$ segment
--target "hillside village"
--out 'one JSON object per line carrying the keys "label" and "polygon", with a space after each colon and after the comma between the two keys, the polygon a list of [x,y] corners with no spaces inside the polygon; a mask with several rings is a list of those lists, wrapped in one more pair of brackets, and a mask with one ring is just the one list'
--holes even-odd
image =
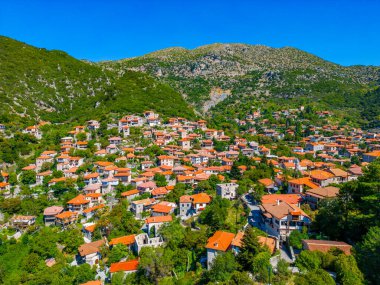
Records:
{"label": "hillside village", "polygon": [[[240,131],[233,134],[228,130],[212,128],[206,120],[191,120],[179,117],[165,118],[153,111],[116,117],[105,122],[95,118],[80,125],[74,125],[69,132],[55,138],[56,143],[44,149],[38,148],[31,154],[25,154],[24,166],[2,159],[0,181],[0,236],[3,244],[10,243],[9,248],[36,239],[30,253],[22,255],[22,262],[29,262],[34,251],[44,262],[32,261],[42,270],[64,264],[72,268],[82,268],[84,279],[77,279],[75,284],[200,284],[224,281],[228,284],[250,284],[256,282],[279,284],[301,283],[303,274],[313,272],[342,284],[364,284],[363,277],[352,256],[354,249],[360,242],[359,234],[342,234],[329,228],[334,227],[325,216],[328,208],[343,195],[347,185],[357,185],[362,182],[379,182],[369,178],[374,175],[380,153],[380,134],[347,125],[331,123],[333,112],[321,110],[312,111],[320,123],[311,123],[301,115],[306,109],[302,105],[298,108],[273,111],[270,121],[259,109],[245,114],[245,119],[235,119]],[[0,134],[2,141],[18,137],[27,137],[36,147],[46,140],[47,132],[63,126],[41,121],[18,131],[8,123],[0,123]],[[343,266],[316,266],[311,270],[307,261],[307,255],[315,257],[315,252],[351,264],[348,269]],[[374,211],[373,221],[365,220],[359,223],[368,227],[379,224]],[[353,279],[356,283],[343,282],[351,272],[358,272]],[[361,193],[379,202],[379,193]],[[181,279],[190,280],[195,283],[174,283]],[[219,277],[223,271],[229,277]],[[232,270],[225,264],[233,264]]]}

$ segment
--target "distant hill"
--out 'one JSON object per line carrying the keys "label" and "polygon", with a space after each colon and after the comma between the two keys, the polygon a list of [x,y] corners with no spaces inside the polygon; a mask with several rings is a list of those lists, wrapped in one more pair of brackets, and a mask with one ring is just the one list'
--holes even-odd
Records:
{"label": "distant hill", "polygon": [[32,118],[57,121],[79,118],[86,118],[96,117],[109,112],[123,113],[128,112],[142,112],[147,109],[152,109],[164,115],[171,116],[183,116],[187,117],[195,115],[192,110],[183,99],[180,94],[164,83],[159,82],[147,74],[139,72],[129,71],[118,74],[104,70],[98,65],[78,60],[61,51],[49,51],[45,49],[33,47],[6,37],[0,37],[0,100],[1,104],[0,115],[3,120],[13,116],[23,116],[27,118]]}
{"label": "distant hill", "polygon": [[213,44],[190,50],[179,48],[171,48],[158,51],[139,57],[117,61],[99,63],[108,70],[119,72],[130,70],[144,72],[153,76],[180,91],[184,98],[200,112],[208,115],[225,113],[227,105],[232,117],[238,115],[241,110],[258,102],[263,102],[271,101],[283,104],[316,103],[330,108],[353,112],[360,116],[360,107],[365,94],[378,86],[380,82],[380,68],[369,66],[354,66],[346,67],[326,61],[309,53],[291,47],[279,48],[272,48],[260,45],[232,44]]}
{"label": "distant hill", "polygon": [[272,48],[260,45],[232,44],[215,44],[203,46],[192,50],[177,47],[161,50],[139,57],[121,60],[96,63],[78,60],[61,51],[50,51],[25,44],[6,37],[0,37],[0,101],[2,105],[0,112],[0,122],[15,115],[54,121],[60,121],[80,118],[85,119],[111,113],[141,112],[147,109],[152,109],[166,116],[194,117],[194,111],[200,115],[221,121],[244,118],[246,114],[254,109],[270,106],[292,107],[302,104],[309,104],[339,112],[343,116],[364,126],[378,127],[380,121],[377,112],[380,108],[379,88],[380,82],[380,68],[371,66],[355,66],[345,67],[325,60],[295,48]]}

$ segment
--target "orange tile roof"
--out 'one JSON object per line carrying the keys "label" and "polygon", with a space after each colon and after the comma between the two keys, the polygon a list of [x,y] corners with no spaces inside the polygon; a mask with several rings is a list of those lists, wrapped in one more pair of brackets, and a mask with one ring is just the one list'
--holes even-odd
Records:
{"label": "orange tile roof", "polygon": [[164,216],[158,216],[148,217],[145,221],[146,224],[155,223],[171,222],[172,221],[172,217],[171,215],[168,215]]}
{"label": "orange tile roof", "polygon": [[96,225],[97,224],[93,224],[93,225],[88,226],[84,229],[87,231],[93,233],[95,231]]}
{"label": "orange tile roof", "polygon": [[66,211],[64,212],[63,212],[59,214],[58,213],[55,217],[58,219],[63,219],[70,218],[78,215],[77,214],[76,212]]}
{"label": "orange tile roof", "polygon": [[122,262],[112,263],[110,267],[110,273],[113,273],[123,271],[136,271],[138,268],[139,262],[136,258],[135,260],[126,261]]}
{"label": "orange tile roof", "polygon": [[133,244],[135,241],[135,235],[133,234],[131,235],[129,235],[116,238],[111,239],[109,245],[114,245],[121,244],[128,245],[126,246]]}
{"label": "orange tile roof", "polygon": [[124,197],[130,196],[132,195],[139,194],[139,191],[136,189],[132,189],[134,190],[131,190],[121,193],[121,196]]}
{"label": "orange tile roof", "polygon": [[262,178],[264,179],[260,179],[257,181],[265,186],[268,187],[274,184],[273,180],[272,180],[268,178]]}
{"label": "orange tile roof", "polygon": [[83,210],[83,213],[89,213],[105,207],[105,205],[103,204],[99,204],[101,205],[96,205],[96,206]]}
{"label": "orange tile roof", "polygon": [[86,200],[84,195],[80,194],[78,196],[74,198],[67,202],[67,204],[71,204],[76,205],[86,204],[90,202],[89,200]]}
{"label": "orange tile roof", "polygon": [[200,193],[192,195],[193,203],[196,204],[202,203],[206,203],[206,204],[211,202],[211,198],[208,194],[204,193]]}
{"label": "orange tile roof", "polygon": [[152,211],[160,213],[164,213],[169,214],[170,212],[173,208],[169,206],[160,204],[155,204],[157,205],[152,206]]}
{"label": "orange tile roof", "polygon": [[334,177],[335,176],[331,173],[321,170],[314,170],[310,172],[310,176],[313,178],[320,180],[326,180]]}
{"label": "orange tile roof", "polygon": [[297,203],[301,202],[302,198],[300,195],[296,194],[272,194],[268,195],[263,195],[261,200],[262,204],[273,204],[277,202],[277,200],[283,201],[288,203],[291,204],[299,204]]}
{"label": "orange tile roof", "polygon": [[313,183],[309,177],[302,177],[304,178],[300,178],[289,180],[288,183],[290,183],[300,185],[305,185],[313,189],[318,188],[319,186]]}
{"label": "orange tile roof", "polygon": [[208,242],[205,248],[212,249],[226,252],[227,250],[231,244],[235,236],[233,233],[226,232],[222,231],[216,231],[213,236],[208,239]]}

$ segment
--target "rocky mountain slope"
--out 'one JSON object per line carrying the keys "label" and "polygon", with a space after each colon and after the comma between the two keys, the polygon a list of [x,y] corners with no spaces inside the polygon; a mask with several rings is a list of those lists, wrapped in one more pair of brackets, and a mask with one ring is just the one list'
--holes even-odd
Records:
{"label": "rocky mountain slope", "polygon": [[110,71],[106,71],[92,63],[78,60],[61,51],[50,51],[25,44],[6,37],[0,37],[0,98],[1,106],[0,111],[1,121],[8,120],[13,116],[59,121],[80,117],[87,118],[97,116],[111,112],[142,112],[148,108],[169,116],[193,116],[193,111],[188,106],[179,93],[175,91],[167,85],[159,82],[150,76],[141,72],[127,71],[120,77]]}
{"label": "rocky mountain slope", "polygon": [[244,118],[245,114],[254,108],[266,107],[269,103],[284,106],[295,106],[301,104],[313,104],[325,108],[339,111],[357,119],[360,124],[375,126],[379,120],[377,112],[380,108],[380,100],[377,89],[380,83],[380,68],[368,66],[341,66],[294,48],[274,48],[258,45],[232,44],[216,44],[203,46],[192,50],[181,48],[169,48],[138,57],[116,61],[94,63],[78,60],[61,51],[50,51],[32,46],[4,37],[0,37],[0,101],[2,105],[0,112],[0,121],[8,120],[13,116],[58,121],[79,118],[87,118],[112,113],[142,112],[147,109],[152,109],[164,115],[194,117],[194,111],[205,117],[220,117],[226,119]]}
{"label": "rocky mountain slope", "polygon": [[[181,92],[184,98],[201,112],[205,112],[228,97],[235,98],[232,103],[239,105],[239,101],[245,101],[260,98],[268,99],[309,98],[309,101],[320,101],[324,103],[331,101],[336,108],[351,107],[350,98],[358,98],[379,84],[380,80],[380,71],[379,67],[361,66],[346,67],[326,61],[318,57],[294,48],[274,48],[258,45],[234,44],[213,44],[190,50],[179,48],[171,48],[158,51],[139,57],[117,61],[100,63],[105,69],[117,72],[120,76],[128,70],[138,71],[147,73],[170,85]],[[215,92],[216,88],[220,92]]]}

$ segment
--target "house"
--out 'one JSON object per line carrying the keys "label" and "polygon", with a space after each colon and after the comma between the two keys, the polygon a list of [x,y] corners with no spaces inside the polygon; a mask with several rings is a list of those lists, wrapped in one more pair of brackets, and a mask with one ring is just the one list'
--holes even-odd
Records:
{"label": "house", "polygon": [[134,189],[132,190],[126,191],[122,193],[121,192],[121,197],[127,199],[128,201],[132,201],[135,198],[140,195],[140,191],[136,190],[138,189]]}
{"label": "house", "polygon": [[180,207],[180,214],[181,218],[185,218],[192,215],[193,213],[192,200],[191,196],[187,195],[184,195],[180,197],[179,205]]}
{"label": "house", "polygon": [[110,137],[108,140],[108,141],[110,144],[111,146],[112,144],[116,146],[121,144],[122,142],[122,138],[120,137]]}
{"label": "house", "polygon": [[235,235],[232,233],[221,231],[216,231],[213,236],[209,238],[206,246],[207,252],[207,269],[211,269],[214,260],[218,254],[226,252],[230,247]]}
{"label": "house", "polygon": [[344,242],[337,241],[323,240],[302,240],[303,250],[318,251],[320,251],[326,253],[331,249],[336,248],[342,250],[346,255],[350,255],[351,253],[352,246]]}
{"label": "house", "polygon": [[110,269],[109,273],[110,271],[111,278],[113,274],[119,272],[123,272],[124,274],[124,275],[132,273],[137,271],[139,264],[138,258],[134,260],[124,261],[121,262],[111,263]]}
{"label": "house", "polygon": [[66,211],[65,212],[61,212],[61,213],[56,215],[55,218],[56,218],[55,223],[58,226],[65,227],[76,222],[78,218],[78,212]]}
{"label": "house", "polygon": [[158,237],[150,238],[147,233],[143,233],[141,234],[140,234],[135,237],[135,241],[134,248],[136,253],[139,254],[139,253],[143,247],[158,247],[162,245],[164,243],[161,237],[160,236]]}
{"label": "house", "polygon": [[131,205],[131,210],[135,215],[137,219],[141,219],[142,217],[142,213],[145,211],[150,210],[151,207],[155,204],[156,204],[156,200],[153,198],[149,198],[141,200],[133,201]]}
{"label": "house", "polygon": [[183,150],[190,150],[191,148],[191,139],[187,138],[182,138],[184,139],[179,140],[179,144]]}
{"label": "house", "polygon": [[262,178],[264,179],[259,179],[258,182],[259,183],[265,187],[263,188],[267,189],[265,190],[269,192],[274,189],[275,185],[273,180],[268,178]]}
{"label": "house", "polygon": [[169,187],[159,187],[152,190],[151,194],[154,199],[164,198],[171,190],[167,188]]}
{"label": "house", "polygon": [[174,165],[174,161],[175,157],[166,155],[161,155],[157,157],[159,161],[159,165],[161,166],[164,165],[173,167]]}
{"label": "house", "polygon": [[[262,246],[266,246],[271,254],[275,254],[276,248],[278,248],[277,239],[267,236],[259,236],[257,237],[259,242]],[[231,248],[232,252],[236,255],[240,252],[240,248],[242,247],[242,243],[244,235],[244,232],[240,231],[241,232],[238,232],[234,238],[231,243]]]}
{"label": "house", "polygon": [[89,207],[90,202],[84,195],[80,194],[79,195],[72,199],[67,202],[67,206],[69,210],[70,211],[77,212],[81,214],[83,211]]}
{"label": "house", "polygon": [[101,258],[100,249],[105,243],[104,240],[100,240],[92,242],[83,244],[78,248],[79,257],[78,255],[79,262],[83,262],[88,264],[91,266],[98,265]]}
{"label": "house", "polygon": [[363,162],[368,162],[368,163],[372,162],[378,158],[380,157],[380,151],[378,150],[376,151],[371,152],[367,153],[364,153],[362,159],[363,157]]}
{"label": "house", "polygon": [[154,189],[157,188],[156,183],[153,181],[149,181],[142,183],[137,186],[137,191],[138,189],[140,193],[145,193],[150,192]]}
{"label": "house", "polygon": [[[94,206],[83,210],[82,215],[84,216],[85,220],[91,219],[99,209],[101,209],[105,207],[105,204],[98,204]],[[91,195],[101,195],[98,193],[94,194],[88,194]]]}
{"label": "house", "polygon": [[44,215],[43,219],[44,219],[45,226],[54,225],[55,225],[56,217],[56,215],[62,213],[64,210],[64,208],[59,206],[50,206],[52,207],[45,208],[43,215]]}
{"label": "house", "polygon": [[10,184],[6,182],[0,182],[0,194],[2,194],[4,196],[8,196],[10,193]]}
{"label": "house", "polygon": [[305,200],[307,204],[309,204],[312,209],[316,209],[321,200],[334,198],[338,195],[339,191],[339,188],[335,187],[327,186],[329,187],[321,187],[307,190],[305,194]]}
{"label": "house", "polygon": [[297,206],[286,202],[277,201],[277,203],[272,204],[263,204],[259,206],[261,213],[262,218],[264,225],[264,230],[269,234],[276,237],[280,240],[284,241],[286,238],[292,231],[297,230],[301,231],[304,226],[308,227],[311,223],[310,217]]}
{"label": "house", "polygon": [[348,181],[350,176],[349,173],[341,169],[337,168],[331,168],[326,171],[329,172],[334,175],[334,182],[340,184],[338,183],[343,183]]}
{"label": "house", "polygon": [[237,190],[239,186],[237,183],[224,183],[222,184],[217,184],[216,194],[222,198],[225,198],[231,200],[236,199],[237,195]]}
{"label": "house", "polygon": [[31,216],[15,215],[11,220],[11,225],[15,228],[20,229],[24,229],[30,226],[35,224],[36,218],[35,216]]}
{"label": "house", "polygon": [[299,194],[304,193],[306,189],[314,189],[319,187],[317,184],[313,183],[309,177],[305,177],[301,178],[298,178],[289,180],[288,183],[288,193],[292,193]]}
{"label": "house", "polygon": [[153,230],[156,237],[157,233],[157,232],[164,224],[172,221],[172,216],[170,215],[166,215],[168,216],[156,216],[148,217],[145,221],[146,227],[146,231],[149,235]]}
{"label": "house", "polygon": [[298,194],[270,194],[268,195],[263,195],[261,199],[261,203],[264,204],[275,204],[279,201],[280,202],[284,202],[295,205],[300,206],[300,205],[302,201],[302,196]]}
{"label": "house", "polygon": [[180,215],[182,219],[185,219],[190,216],[197,214],[201,211],[205,209],[205,208],[211,201],[211,197],[205,193],[199,193],[190,196],[188,195],[184,195],[180,197],[179,207],[180,209]]}
{"label": "house", "polygon": [[135,235],[133,234],[131,235],[129,235],[116,238],[111,239],[110,243],[109,241],[109,246],[112,247],[119,244],[122,244],[126,246],[131,250],[135,242]]}
{"label": "house", "polygon": [[91,173],[84,175],[83,180],[84,178],[84,184],[85,182],[86,186],[92,184],[96,184],[100,183],[99,174],[99,173],[94,172],[96,173]]}
{"label": "house", "polygon": [[313,142],[309,143],[308,142],[305,146],[305,151],[311,151],[315,152],[324,150],[324,144],[317,143]]}
{"label": "house", "polygon": [[163,201],[156,204],[151,207],[152,216],[161,216],[168,215],[172,214],[177,207],[177,206],[175,203]]}
{"label": "house", "polygon": [[94,223],[84,223],[83,226],[82,231],[84,235],[85,242],[91,242],[94,234],[94,232],[96,228],[96,224]]}
{"label": "house", "polygon": [[328,186],[330,184],[335,182],[335,175],[329,172],[322,170],[312,170],[311,172],[310,170],[310,175],[311,179],[314,184],[317,184],[322,187]]}

